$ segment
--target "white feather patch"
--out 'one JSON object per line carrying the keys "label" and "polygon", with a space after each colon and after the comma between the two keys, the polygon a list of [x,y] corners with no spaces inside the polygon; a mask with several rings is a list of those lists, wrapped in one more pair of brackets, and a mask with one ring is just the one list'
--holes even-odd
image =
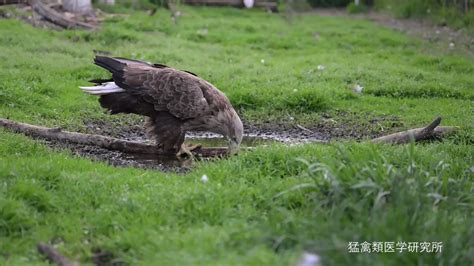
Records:
{"label": "white feather patch", "polygon": [[103,95],[120,92],[124,92],[125,90],[116,85],[114,82],[108,82],[103,84],[95,86],[89,87],[80,87],[80,89],[84,91],[86,93],[93,95]]}

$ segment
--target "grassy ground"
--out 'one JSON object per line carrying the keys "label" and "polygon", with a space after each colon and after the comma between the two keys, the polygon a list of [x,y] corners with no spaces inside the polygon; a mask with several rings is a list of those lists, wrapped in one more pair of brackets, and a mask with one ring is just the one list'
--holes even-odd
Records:
{"label": "grassy ground", "polygon": [[[474,263],[473,129],[474,65],[470,58],[363,20],[306,15],[288,18],[252,10],[200,8],[185,8],[177,25],[173,25],[168,12],[160,11],[153,17],[135,12],[128,18],[105,22],[100,31],[54,31],[34,28],[17,20],[0,20],[0,116],[26,122],[83,131],[85,119],[111,120],[92,97],[84,95],[76,88],[90,78],[108,75],[91,64],[93,49],[110,51],[116,55],[157,62],[192,71],[209,80],[225,92],[248,124],[268,123],[313,125],[331,116],[331,123],[347,122],[346,114],[355,114],[351,123],[355,126],[374,118],[398,117],[403,128],[425,124],[438,114],[446,118],[442,123],[462,126],[460,134],[443,142],[402,146],[374,145],[363,143],[343,142],[339,144],[286,147],[277,145],[242,154],[231,159],[199,164],[192,172],[184,175],[114,167],[72,156],[69,152],[52,151],[40,142],[0,130],[0,265],[46,264],[34,249],[38,241],[52,242],[66,256],[90,264],[92,255],[99,250],[111,252],[113,260],[142,265],[160,264],[167,265],[292,265],[304,251],[320,254],[325,265],[355,264],[360,265],[468,265]],[[443,253],[410,253],[356,254],[348,253],[347,246],[349,241],[432,241],[443,242]],[[362,94],[354,94],[350,88],[358,83],[365,88]],[[210,178],[208,183],[201,183],[200,178],[204,173]],[[318,71],[318,64],[326,68]]]}

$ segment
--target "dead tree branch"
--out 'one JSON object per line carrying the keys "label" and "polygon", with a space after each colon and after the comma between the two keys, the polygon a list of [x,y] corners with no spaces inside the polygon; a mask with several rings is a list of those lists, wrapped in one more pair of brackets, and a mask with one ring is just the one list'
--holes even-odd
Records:
{"label": "dead tree branch", "polygon": [[68,259],[62,255],[53,247],[44,243],[39,242],[37,245],[38,252],[44,255],[50,262],[55,263],[60,266],[79,266],[79,262],[73,262]]}
{"label": "dead tree branch", "polygon": [[74,28],[93,29],[97,27],[93,25],[88,23],[72,20],[62,15],[50,7],[44,4],[38,0],[32,0],[31,3],[33,10],[46,19],[59,26],[63,28],[70,29]]}
{"label": "dead tree branch", "polygon": [[418,128],[400,132],[377,138],[370,140],[374,143],[386,143],[401,144],[408,143],[412,140],[416,142],[424,140],[435,139],[439,139],[446,136],[451,134],[457,130],[457,127],[448,126],[438,127],[441,122],[441,117],[437,117],[436,119],[432,121],[429,125],[423,128]]}
{"label": "dead tree branch", "polygon": [[[75,132],[64,131],[60,128],[50,128],[12,121],[7,119],[0,118],[0,126],[7,128],[15,132],[24,134],[32,137],[36,137],[53,140],[89,145],[99,146],[106,149],[119,151],[127,153],[148,154],[158,154],[158,148],[154,145],[138,142],[121,140],[116,138],[93,134],[87,134]],[[203,157],[211,157],[225,154],[228,149],[223,147],[207,148],[202,147],[195,150],[197,154]],[[170,154],[161,154],[165,156]]]}

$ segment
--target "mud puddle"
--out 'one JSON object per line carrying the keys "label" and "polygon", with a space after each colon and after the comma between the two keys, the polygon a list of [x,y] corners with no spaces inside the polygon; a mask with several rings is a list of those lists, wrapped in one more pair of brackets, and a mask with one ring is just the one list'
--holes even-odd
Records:
{"label": "mud puddle", "polygon": [[[278,124],[270,121],[254,125],[244,121],[244,129],[245,135],[241,147],[255,147],[277,143],[281,143],[289,145],[304,143],[326,143],[330,140],[337,139],[349,139],[358,140],[380,136],[395,130],[404,124],[396,117],[387,116],[383,117],[374,116],[362,119],[357,114],[349,113],[339,113],[335,116],[325,115],[311,127],[303,127],[299,125]],[[186,172],[193,167],[193,161],[188,159],[179,160],[174,156],[159,156],[147,154],[128,154],[117,151],[113,151],[94,146],[52,141],[46,141],[48,145],[55,149],[70,150],[74,155],[108,163],[113,166],[153,169],[163,171]],[[142,117],[131,115],[119,115],[100,120],[84,120],[84,126],[80,131],[84,133],[101,135],[114,137],[126,140],[149,143],[153,143],[144,133]],[[227,147],[227,140],[218,134],[194,132],[186,135],[186,143],[199,144],[205,147]],[[196,160],[212,160],[212,158],[198,158]]]}
{"label": "mud puddle", "polygon": [[[96,161],[104,161],[111,165],[121,167],[132,167],[158,170],[163,171],[186,172],[192,168],[194,161],[189,158],[183,158],[179,159],[174,156],[168,156],[149,154],[135,154],[109,150],[96,146],[85,145],[73,143],[69,143],[54,141],[46,141],[47,144],[55,149],[66,149],[72,151],[73,155],[89,158]],[[199,144],[203,147],[227,147],[227,140],[218,135],[212,134],[191,134],[187,135],[185,143],[194,144]],[[268,145],[272,143],[282,142],[277,138],[254,136],[244,136],[241,147],[256,147],[262,145]],[[147,139],[134,136],[134,141],[150,142]],[[195,160],[204,161],[210,160],[213,158],[203,158],[196,156]]]}
{"label": "mud puddle", "polygon": [[[185,158],[179,159],[174,156],[162,156],[151,154],[128,154],[119,152],[122,154],[117,158],[125,162],[130,162],[139,167],[148,168],[155,168],[158,164],[162,170],[176,170],[180,169],[184,170],[192,167],[193,160],[189,158]],[[188,135],[186,139],[185,143],[202,145],[202,147],[227,147],[227,141],[218,135],[210,134],[205,134],[205,136]],[[269,138],[264,138],[253,136],[246,136],[242,139],[241,147],[256,147],[262,145],[267,145],[279,141]],[[196,159],[202,161],[209,160],[212,158],[204,158],[196,156]]]}

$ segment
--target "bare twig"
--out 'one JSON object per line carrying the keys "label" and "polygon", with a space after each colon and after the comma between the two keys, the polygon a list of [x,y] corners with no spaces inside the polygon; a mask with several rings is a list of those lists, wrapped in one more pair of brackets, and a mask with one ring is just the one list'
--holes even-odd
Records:
{"label": "bare twig", "polygon": [[311,133],[315,133],[313,131],[309,129],[298,124],[296,124],[296,128],[297,126],[298,128],[308,132]]}
{"label": "bare twig", "polygon": [[53,247],[44,243],[39,242],[37,245],[38,252],[42,254],[47,257],[47,258],[50,262],[55,263],[60,266],[79,266],[79,262],[71,261],[62,255]]}

